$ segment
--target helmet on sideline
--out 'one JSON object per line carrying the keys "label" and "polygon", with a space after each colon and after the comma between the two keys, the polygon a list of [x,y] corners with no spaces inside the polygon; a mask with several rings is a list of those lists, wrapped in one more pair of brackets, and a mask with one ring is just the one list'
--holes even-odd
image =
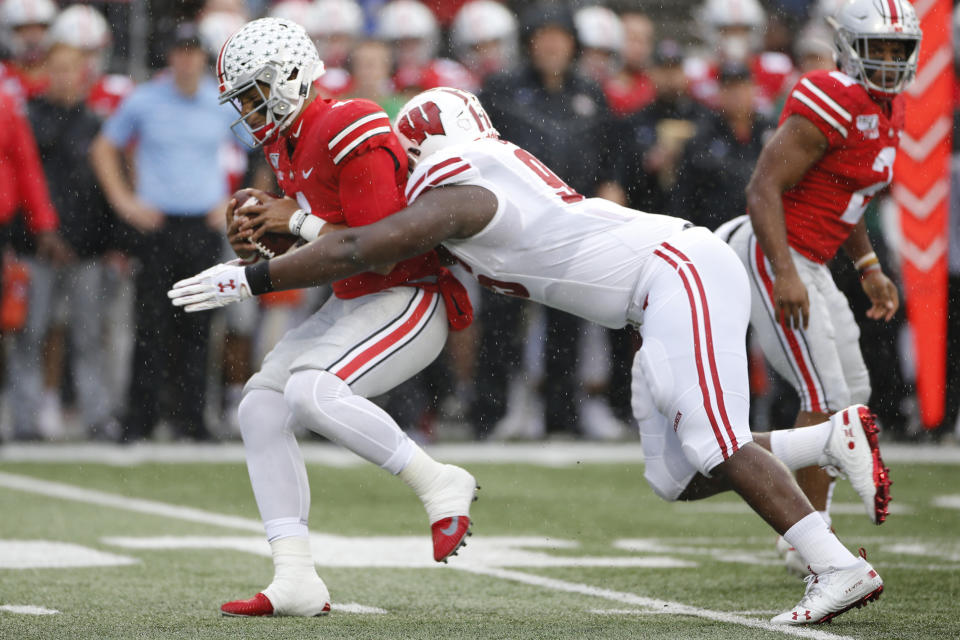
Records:
{"label": "helmet on sideline", "polygon": [[63,44],[87,51],[101,51],[109,47],[112,41],[112,34],[106,18],[97,10],[87,5],[73,5],[60,12],[53,21],[47,33],[46,38],[49,44]]}
{"label": "helmet on sideline", "polygon": [[418,94],[403,106],[396,117],[394,127],[400,141],[407,153],[411,169],[419,161],[449,146],[486,138],[499,138],[499,133],[492,125],[489,117],[475,95],[466,91],[447,87],[438,87]]}
{"label": "helmet on sideline", "polygon": [[623,25],[616,13],[606,7],[598,6],[589,6],[579,10],[573,15],[578,39],[582,47],[605,50],[620,54],[624,45],[625,35]]}
{"label": "helmet on sideline", "polygon": [[[826,18],[827,22],[834,30],[838,64],[842,72],[853,78],[872,94],[879,97],[891,97],[903,91],[916,75],[922,33],[917,15],[911,4],[905,0],[850,0],[832,16]],[[870,57],[870,44],[874,41],[892,41],[902,41],[906,49],[905,60],[887,61]]]}
{"label": "helmet on sideline", "polygon": [[45,41],[38,38],[33,39],[29,42],[16,31],[20,28],[31,25],[42,25],[48,27],[52,23],[58,12],[57,7],[52,0],[0,0],[0,41],[13,57],[19,59],[26,59],[34,62],[43,57]]}
{"label": "helmet on sideline", "polygon": [[418,41],[415,52],[410,53],[415,60],[397,60],[398,66],[414,63],[425,64],[436,55],[439,44],[440,31],[437,21],[433,13],[427,6],[415,0],[393,0],[382,6],[379,12],[375,32],[377,38],[393,44],[405,41]]}
{"label": "helmet on sideline", "polygon": [[[517,57],[518,49],[517,34],[518,30],[517,21],[513,13],[500,3],[492,0],[472,0],[464,5],[456,15],[451,27],[451,41],[455,57],[473,71],[479,70],[481,75],[509,67]],[[494,42],[500,47],[495,60],[489,58],[476,50],[477,45]]]}
{"label": "helmet on sideline", "polygon": [[[231,127],[240,139],[249,146],[256,147],[270,140],[293,122],[300,111],[314,81],[324,73],[324,66],[310,37],[302,26],[290,20],[274,18],[263,18],[249,22],[227,40],[221,49],[217,60],[216,69],[221,103],[231,102],[241,115]],[[240,95],[255,88],[261,98],[255,108],[244,116],[239,99]],[[248,118],[261,111],[267,120],[263,126],[251,129]],[[239,125],[251,139],[247,139],[237,131]]]}
{"label": "helmet on sideline", "polygon": [[[766,20],[766,15],[758,0],[707,0],[697,11],[697,22],[703,39],[711,49],[718,50],[723,58],[745,61],[751,52],[761,49]],[[746,33],[724,33],[735,28],[743,29]]]}

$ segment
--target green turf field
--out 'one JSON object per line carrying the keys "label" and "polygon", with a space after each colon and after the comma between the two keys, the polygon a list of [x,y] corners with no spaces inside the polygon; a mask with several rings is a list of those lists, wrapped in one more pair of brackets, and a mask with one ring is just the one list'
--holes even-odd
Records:
{"label": "green turf field", "polygon": [[[948,458],[934,464],[908,452],[891,462],[895,511],[881,528],[869,524],[851,488],[842,481],[836,493],[835,527],[849,547],[863,546],[886,582],[880,601],[842,616],[832,624],[803,629],[772,627],[766,620],[799,600],[804,584],[785,573],[773,549],[774,535],[735,498],[726,496],[692,504],[667,504],[656,498],[643,481],[641,464],[619,462],[637,449],[590,447],[591,455],[551,458],[547,447],[531,447],[515,455],[471,457],[463,447],[445,457],[463,457],[483,488],[474,509],[474,535],[465,549],[445,567],[432,563],[425,516],[419,502],[400,481],[371,466],[311,463],[313,544],[321,575],[330,587],[335,609],[329,617],[313,619],[238,619],[218,616],[222,601],[251,596],[270,582],[272,566],[238,448],[212,448],[198,459],[175,447],[159,458],[124,449],[72,459],[68,447],[44,462],[0,450],[0,639],[41,638],[444,638],[782,638],[960,638],[960,465]],[[331,446],[313,445],[323,455]]]}

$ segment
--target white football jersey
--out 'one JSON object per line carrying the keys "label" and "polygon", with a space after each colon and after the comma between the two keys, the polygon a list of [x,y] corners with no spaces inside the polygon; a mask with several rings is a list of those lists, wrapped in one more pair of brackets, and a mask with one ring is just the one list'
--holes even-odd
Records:
{"label": "white football jersey", "polygon": [[[626,325],[634,293],[641,284],[654,249],[689,223],[683,219],[635,211],[598,198],[584,199],[531,154],[516,145],[496,139],[486,139],[449,147],[422,160],[408,180],[407,199],[411,203],[429,189],[450,185],[476,185],[492,191],[498,199],[498,209],[493,219],[481,232],[469,238],[444,241],[443,245],[485,286],[497,292],[527,298],[615,329]],[[641,309],[635,309],[630,319],[638,319]]]}

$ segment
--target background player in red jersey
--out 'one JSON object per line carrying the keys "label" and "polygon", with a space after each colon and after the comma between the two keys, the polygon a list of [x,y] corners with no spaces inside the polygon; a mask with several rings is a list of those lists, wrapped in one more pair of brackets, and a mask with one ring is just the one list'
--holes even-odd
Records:
{"label": "background player in red jersey", "polygon": [[[437,463],[411,441],[388,414],[366,398],[386,392],[430,363],[441,352],[448,330],[448,307],[464,311],[449,315],[449,323],[458,328],[469,322],[469,304],[465,297],[452,301],[464,291],[431,252],[398,263],[386,274],[366,272],[333,283],[335,295],[310,318],[284,336],[245,386],[239,417],[251,481],[275,561],[275,580],[253,599],[226,603],[221,610],[225,615],[322,615],[330,610],[330,596],[313,563],[307,525],[311,497],[305,467],[293,433],[294,424],[304,425],[404,479],[424,502],[432,528],[435,560],[442,561],[462,544],[470,526],[469,507],[477,487],[473,476],[459,467]],[[242,116],[234,123],[256,146],[261,144],[286,199],[255,192],[263,204],[239,209],[241,218],[281,212],[281,230],[308,239],[317,237],[325,223],[350,226],[367,225],[402,208],[408,161],[383,110],[366,100],[335,101],[318,98],[314,84],[324,66],[306,30],[290,20],[267,18],[248,23],[224,43],[216,64],[222,102],[232,101]],[[255,255],[247,233],[241,233],[233,199],[226,209],[231,244],[242,258]]]}
{"label": "background player in red jersey", "polygon": [[[896,287],[882,271],[867,233],[863,213],[870,199],[889,184],[904,116],[900,94],[915,75],[921,33],[915,12],[907,0],[849,0],[829,21],[835,31],[839,71],[814,71],[803,76],[791,92],[781,116],[779,129],[763,150],[747,190],[749,216],[728,223],[718,233],[724,234],[750,271],[753,296],[751,322],[766,355],[776,370],[794,385],[801,399],[801,409],[794,426],[814,425],[850,403],[867,402],[871,383],[859,346],[859,331],[844,295],[836,288],[826,264],[842,246],[861,274],[863,289],[872,304],[867,317],[890,321],[899,305]],[[827,521],[832,479],[818,468],[798,472],[798,481]],[[778,435],[772,437],[773,452],[778,455]],[[802,568],[807,564],[798,558],[794,565]]]}

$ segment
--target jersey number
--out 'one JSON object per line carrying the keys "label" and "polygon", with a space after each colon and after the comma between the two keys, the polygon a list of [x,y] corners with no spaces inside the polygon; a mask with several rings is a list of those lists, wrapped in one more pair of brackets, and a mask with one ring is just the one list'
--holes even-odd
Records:
{"label": "jersey number", "polygon": [[517,148],[514,153],[517,157],[552,189],[554,189],[557,195],[566,203],[572,203],[580,201],[584,199],[582,195],[578,193],[554,173],[544,164],[534,156],[522,148]]}
{"label": "jersey number", "polygon": [[854,192],[841,218],[844,222],[854,225],[858,223],[872,197],[878,192],[889,184],[892,178],[892,169],[896,154],[896,148],[891,146],[882,148],[873,162],[872,171],[884,174],[884,179]]}

